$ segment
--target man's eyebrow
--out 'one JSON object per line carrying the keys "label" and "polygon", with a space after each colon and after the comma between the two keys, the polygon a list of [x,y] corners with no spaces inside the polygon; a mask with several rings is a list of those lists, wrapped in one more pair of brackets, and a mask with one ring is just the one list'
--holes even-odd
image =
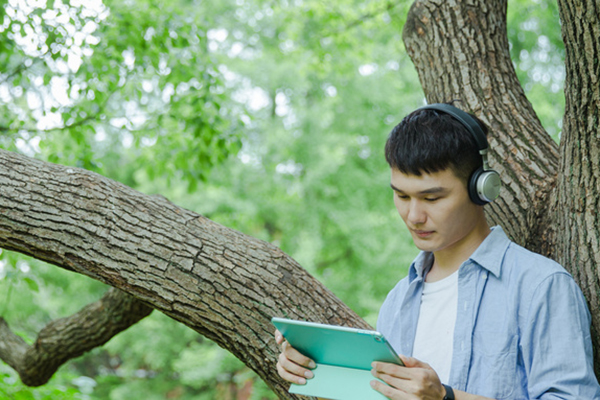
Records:
{"label": "man's eyebrow", "polygon": [[434,187],[418,192],[421,194],[435,194],[442,193],[447,191],[447,189],[443,187]]}
{"label": "man's eyebrow", "polygon": [[390,186],[393,190],[397,192],[401,192],[401,190],[397,188],[392,184],[390,184]]}
{"label": "man's eyebrow", "polygon": [[[431,187],[433,188],[426,189],[419,192],[419,194],[435,194],[442,193],[447,191],[447,189],[443,187]],[[403,192],[402,190],[397,188],[392,184],[390,184],[391,188],[395,191],[404,193]]]}

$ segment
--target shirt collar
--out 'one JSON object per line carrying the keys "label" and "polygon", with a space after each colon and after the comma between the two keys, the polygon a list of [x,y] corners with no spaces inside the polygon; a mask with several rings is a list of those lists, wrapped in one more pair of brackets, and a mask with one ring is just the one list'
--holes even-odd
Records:
{"label": "shirt collar", "polygon": [[492,228],[491,232],[472,255],[469,258],[498,277],[500,276],[503,259],[507,249],[511,242],[500,226],[496,226]]}
{"label": "shirt collar", "polygon": [[[488,270],[498,278],[500,275],[502,262],[505,253],[510,243],[510,241],[500,226],[491,227],[491,232],[469,258],[482,267]],[[433,253],[421,251],[410,266],[409,273],[409,282],[417,278],[422,279],[424,275],[431,267],[433,263]]]}

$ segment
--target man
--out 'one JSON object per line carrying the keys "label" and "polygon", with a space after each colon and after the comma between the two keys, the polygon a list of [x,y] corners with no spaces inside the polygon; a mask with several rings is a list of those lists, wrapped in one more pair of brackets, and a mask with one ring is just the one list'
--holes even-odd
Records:
{"label": "man", "polygon": [[[527,250],[510,241],[499,226],[489,229],[482,206],[498,197],[499,176],[487,166],[487,130],[481,121],[449,104],[434,104],[414,111],[392,130],[386,144],[386,158],[391,168],[391,184],[394,194],[394,204],[421,252],[410,266],[409,274],[393,288],[381,308],[377,327],[400,353],[405,366],[375,362],[371,373],[387,384],[372,380],[372,387],[390,399],[600,399],[600,388],[594,375],[590,331],[590,315],[581,292],[569,274],[557,263]],[[302,384],[313,376],[314,363],[296,351],[276,331],[276,341],[283,346],[277,367],[279,375],[289,381]]]}

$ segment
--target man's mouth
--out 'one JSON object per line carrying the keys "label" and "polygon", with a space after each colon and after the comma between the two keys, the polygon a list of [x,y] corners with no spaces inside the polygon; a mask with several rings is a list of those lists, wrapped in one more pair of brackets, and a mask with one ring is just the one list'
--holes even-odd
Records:
{"label": "man's mouth", "polygon": [[425,238],[433,234],[434,232],[435,231],[421,230],[417,230],[413,229],[413,231],[417,236],[421,238]]}

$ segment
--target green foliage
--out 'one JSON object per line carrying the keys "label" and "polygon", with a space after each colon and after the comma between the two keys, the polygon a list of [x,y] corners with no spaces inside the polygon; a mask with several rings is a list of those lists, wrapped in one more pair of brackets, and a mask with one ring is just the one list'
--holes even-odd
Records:
{"label": "green foliage", "polygon": [[[54,1],[17,12],[26,3],[10,0],[0,6],[0,138],[0,147],[54,162],[88,168],[147,193],[158,193],[219,223],[275,244],[292,256],[373,326],[385,295],[404,274],[417,251],[393,207],[388,170],[381,151],[388,132],[404,115],[425,101],[415,72],[403,48],[400,32],[410,2],[337,0],[332,2],[287,0],[159,1],[143,0],[97,3]],[[250,391],[251,400],[275,398],[263,382],[231,355],[181,324],[155,312],[105,345],[63,366],[45,387],[25,388],[7,366],[0,363],[0,397],[13,399],[232,399]],[[29,344],[47,322],[73,313],[102,296],[107,287],[91,279],[6,251],[0,253],[0,313]],[[555,4],[546,0],[514,0],[508,5],[509,39],[518,76],[547,130],[558,139],[564,102],[561,92],[565,73]],[[36,38],[29,47],[23,37]]]}
{"label": "green foliage", "polygon": [[517,74],[526,92],[528,97],[547,132],[558,142],[562,126],[562,117],[565,109],[563,90],[565,75],[564,59],[565,55],[564,44],[562,40],[557,2],[548,0],[536,0],[534,1],[513,1],[509,2],[507,17],[508,21],[508,35],[511,47],[511,53]]}
{"label": "green foliage", "polygon": [[[86,394],[70,384],[56,380],[52,384],[39,388],[28,388],[19,383],[18,375],[11,369],[4,364],[0,364],[0,398],[8,400],[76,400],[88,398]],[[61,374],[61,380],[68,378],[67,374]],[[71,375],[73,379],[76,376]]]}
{"label": "green foliage", "polygon": [[237,111],[222,107],[228,96],[208,49],[203,17],[204,7],[191,7],[169,2],[118,2],[115,8],[110,4],[79,2],[67,4],[57,1],[50,6],[40,3],[10,2],[3,7],[6,13],[4,25],[0,27],[0,41],[4,43],[7,51],[0,59],[1,82],[8,90],[0,98],[0,103],[5,111],[0,118],[0,130],[7,132],[0,144],[4,148],[23,151],[49,161],[91,169],[131,184],[129,177],[132,171],[145,167],[151,174],[186,180],[191,187],[204,178],[212,166],[221,162],[239,147],[239,125]]}

